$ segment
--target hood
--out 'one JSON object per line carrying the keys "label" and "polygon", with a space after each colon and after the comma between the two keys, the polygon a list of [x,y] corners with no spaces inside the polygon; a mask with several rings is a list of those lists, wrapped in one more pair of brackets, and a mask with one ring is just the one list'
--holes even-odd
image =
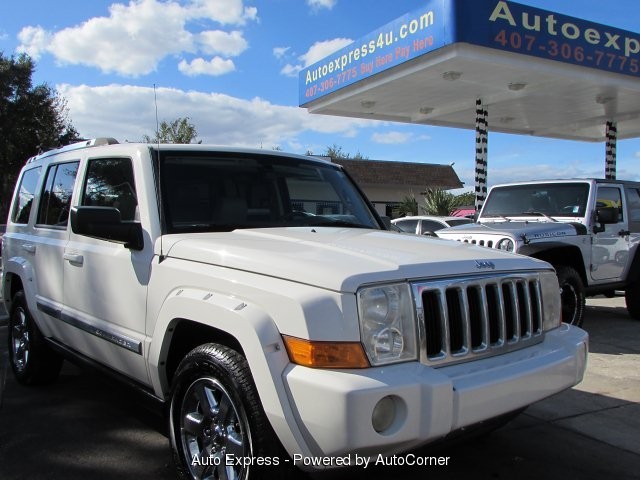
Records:
{"label": "hood", "polygon": [[231,232],[163,236],[163,247],[168,257],[200,262],[298,282],[336,291],[353,292],[362,284],[434,277],[517,270],[529,270],[549,266],[545,263],[534,259],[451,241],[385,231],[320,227],[297,227],[268,229],[238,230]]}
{"label": "hood", "polygon": [[471,224],[448,228],[437,231],[437,235],[443,238],[454,238],[459,239],[465,236],[482,235],[511,236],[517,238],[521,238],[525,237],[529,240],[554,238],[587,234],[587,230],[585,226],[579,223],[548,222],[530,221],[512,221],[494,222]]}

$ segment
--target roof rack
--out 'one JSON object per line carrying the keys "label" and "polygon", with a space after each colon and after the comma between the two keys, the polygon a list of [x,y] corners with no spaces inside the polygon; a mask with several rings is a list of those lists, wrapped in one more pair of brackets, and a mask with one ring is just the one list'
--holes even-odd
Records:
{"label": "roof rack", "polygon": [[100,137],[92,139],[85,140],[71,144],[36,155],[28,159],[26,163],[31,163],[38,159],[47,157],[51,155],[80,149],[89,147],[93,147],[116,144],[120,143],[116,139],[109,137]]}

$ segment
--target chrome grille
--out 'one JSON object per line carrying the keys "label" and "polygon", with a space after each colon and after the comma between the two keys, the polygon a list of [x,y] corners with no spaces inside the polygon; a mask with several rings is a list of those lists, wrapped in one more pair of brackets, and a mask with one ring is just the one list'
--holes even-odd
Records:
{"label": "chrome grille", "polygon": [[542,340],[542,299],[538,273],[531,273],[466,277],[438,281],[420,282],[412,284],[420,327],[421,362],[430,365],[450,364],[519,349]]}

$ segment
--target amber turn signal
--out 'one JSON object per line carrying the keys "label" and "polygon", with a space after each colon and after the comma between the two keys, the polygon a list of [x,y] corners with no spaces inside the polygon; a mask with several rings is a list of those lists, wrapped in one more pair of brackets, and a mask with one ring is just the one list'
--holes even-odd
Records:
{"label": "amber turn signal", "polygon": [[283,335],[283,339],[291,362],[308,367],[319,368],[368,368],[370,365],[360,342],[341,342],[311,341],[289,336]]}

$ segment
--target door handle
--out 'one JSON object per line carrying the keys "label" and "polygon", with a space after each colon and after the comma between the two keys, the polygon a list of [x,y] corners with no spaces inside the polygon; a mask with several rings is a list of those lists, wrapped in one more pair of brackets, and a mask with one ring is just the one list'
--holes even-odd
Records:
{"label": "door handle", "polygon": [[36,245],[28,243],[24,243],[26,244],[22,244],[21,246],[23,250],[29,253],[35,253],[36,249]]}
{"label": "door handle", "polygon": [[71,253],[64,253],[63,258],[68,261],[72,264],[78,265],[82,265],[83,263],[83,255],[79,254]]}

